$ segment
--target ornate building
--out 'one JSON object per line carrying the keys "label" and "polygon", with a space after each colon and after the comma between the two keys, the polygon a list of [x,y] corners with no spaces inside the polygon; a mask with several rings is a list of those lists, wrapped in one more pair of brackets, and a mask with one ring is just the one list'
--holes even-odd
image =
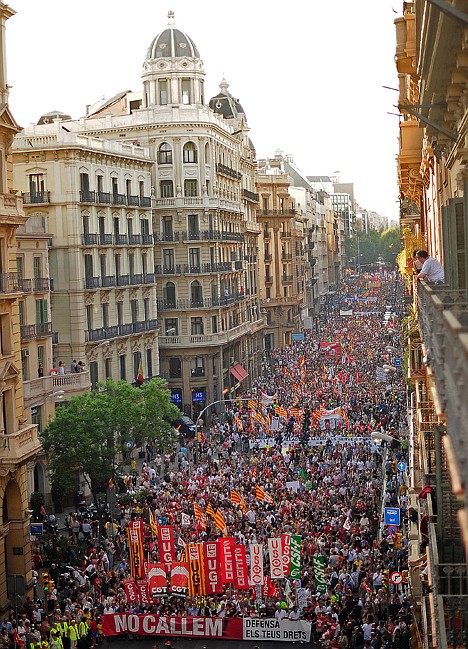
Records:
{"label": "ornate building", "polygon": [[[403,15],[396,19],[396,63],[399,77],[400,145],[398,160],[402,231],[405,249],[399,258],[399,264],[411,295],[414,316],[408,318],[408,376],[411,388],[411,480],[410,503],[419,513],[419,523],[410,526],[410,559],[425,555],[427,566],[427,579],[417,568],[411,573],[413,604],[424,648],[468,647],[468,588],[467,565],[468,535],[468,431],[467,402],[468,368],[468,202],[468,176],[466,151],[468,112],[466,99],[468,91],[468,1],[464,0],[433,2],[417,0],[403,3]],[[444,264],[445,283],[436,285],[412,276],[407,262],[415,248],[424,248]]]}
{"label": "ornate building", "polygon": [[13,177],[10,151],[14,135],[20,130],[8,108],[8,88],[6,77],[5,44],[5,23],[16,12],[0,1],[0,225],[0,394],[1,398],[0,421],[0,510],[1,514],[0,535],[0,607],[4,608],[16,593],[32,591],[31,551],[29,537],[30,512],[28,508],[29,498],[33,484],[33,472],[35,456],[40,450],[36,427],[24,409],[21,364],[20,318],[18,300],[24,296],[21,276],[16,269],[16,230],[26,222],[21,199],[13,188]]}

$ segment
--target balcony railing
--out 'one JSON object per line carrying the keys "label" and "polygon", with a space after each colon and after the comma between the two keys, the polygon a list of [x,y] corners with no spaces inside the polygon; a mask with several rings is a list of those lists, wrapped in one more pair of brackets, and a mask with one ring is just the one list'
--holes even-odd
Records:
{"label": "balcony railing", "polygon": [[175,242],[180,240],[180,232],[167,231],[158,234],[154,234],[154,241],[157,242]]}
{"label": "balcony railing", "polygon": [[51,321],[44,323],[40,323],[29,325],[20,325],[20,335],[21,341],[25,341],[32,340],[36,338],[42,338],[54,335],[53,334]]}
{"label": "balcony railing", "polygon": [[155,281],[155,274],[153,273],[145,273],[143,276],[143,283],[146,284],[153,284]]}
{"label": "balcony railing", "polygon": [[118,275],[117,278],[117,285],[120,286],[128,286],[130,283],[130,277],[127,273],[127,275]]}
{"label": "balcony railing", "polygon": [[291,232],[281,232],[280,235],[281,238],[291,238]]}
{"label": "balcony railing", "polygon": [[113,243],[113,235],[110,233],[100,233],[99,236],[99,245],[112,245]]}
{"label": "balcony railing", "polygon": [[142,239],[141,234],[130,234],[129,237],[129,244],[132,245],[141,245]]}
{"label": "balcony railing", "polygon": [[271,210],[269,209],[263,209],[257,210],[257,214],[261,216],[272,216],[287,217],[296,215],[296,210],[291,208],[291,209],[278,210],[276,209]]}
{"label": "balcony railing", "polygon": [[91,276],[85,278],[85,288],[88,289],[92,289],[99,288],[101,284],[100,279],[101,281],[101,278],[97,276]]}
{"label": "balcony railing", "polygon": [[130,275],[130,285],[138,285],[143,283],[143,274],[134,274]]}
{"label": "balcony railing", "polygon": [[97,194],[98,203],[103,204],[110,204],[111,202],[111,196],[109,192],[104,192],[98,191]]}
{"label": "balcony railing", "polygon": [[114,193],[112,195],[112,203],[115,205],[126,205],[126,197],[124,194]]}
{"label": "balcony railing", "polygon": [[149,197],[141,196],[140,199],[140,207],[151,207],[151,198]]}
{"label": "balcony railing", "polygon": [[157,300],[157,307],[158,311],[165,311],[218,308],[231,305],[235,303],[240,302],[245,299],[245,295],[238,293],[220,297],[205,298],[183,299],[168,300],[160,299]]}
{"label": "balcony railing", "polygon": [[85,190],[81,190],[80,193],[80,202],[87,203],[92,203],[96,202],[96,193],[95,191]]}
{"label": "balcony railing", "polygon": [[2,435],[0,443],[2,450],[0,453],[0,466],[6,467],[9,466],[14,466],[27,461],[41,451],[41,445],[37,435],[37,427],[30,424],[16,432]]}
{"label": "balcony railing", "polygon": [[139,321],[106,327],[97,328],[85,331],[85,338],[86,342],[98,342],[104,340],[127,336],[148,331],[155,331],[158,327],[158,322],[156,318],[143,321]]}
{"label": "balcony railing", "polygon": [[102,287],[107,288],[111,287],[116,286],[116,277],[117,276],[114,275],[110,276],[103,276],[102,279]]}
{"label": "balcony railing", "polygon": [[153,235],[151,234],[142,234],[142,245],[153,245]]}
{"label": "balcony railing", "polygon": [[53,331],[52,330],[52,323],[50,322],[47,322],[43,323],[37,323],[36,326],[36,337],[38,338],[42,338],[50,336],[52,336]]}
{"label": "balcony railing", "polygon": [[23,204],[37,204],[50,203],[50,191],[43,191],[45,192],[22,193]]}
{"label": "balcony railing", "polygon": [[21,341],[25,341],[35,339],[36,337],[36,330],[35,325],[21,325],[20,328],[20,333]]}
{"label": "balcony railing", "polygon": [[242,178],[242,174],[238,171],[221,163],[217,163],[216,166],[216,172],[222,175],[235,180],[239,180]]}
{"label": "balcony railing", "polygon": [[67,396],[77,392],[89,389],[89,372],[85,371],[78,373],[68,373],[64,375],[48,375],[23,382],[23,387],[24,399],[26,404],[32,400],[37,401],[48,399],[53,391],[63,390]]}
{"label": "balcony railing", "polygon": [[43,278],[38,277],[34,278],[34,289],[32,289],[36,292],[48,292],[50,289],[50,282],[49,278]]}
{"label": "balcony railing", "polygon": [[97,245],[98,243],[98,234],[86,233],[82,235],[82,244],[85,245]]}
{"label": "balcony railing", "polygon": [[284,260],[291,260],[292,258],[292,254],[290,253],[282,252],[281,255],[281,259]]}
{"label": "balcony railing", "polygon": [[243,189],[243,197],[247,199],[248,200],[255,202],[258,202],[259,198],[259,194],[257,193],[252,192],[246,189]]}
{"label": "balcony railing", "polygon": [[288,275],[284,274],[283,276],[282,274],[282,281],[285,282],[291,282],[293,281],[293,277],[292,275]]}
{"label": "balcony railing", "polygon": [[18,292],[22,291],[21,286],[22,281],[21,276],[17,273],[0,273],[0,293],[7,293]]}
{"label": "balcony railing", "polygon": [[115,241],[115,245],[128,245],[128,236],[125,234],[115,234],[114,237]]}
{"label": "balcony railing", "polygon": [[32,280],[30,279],[26,279],[20,276],[18,278],[18,282],[19,288],[22,292],[27,293],[32,291]]}

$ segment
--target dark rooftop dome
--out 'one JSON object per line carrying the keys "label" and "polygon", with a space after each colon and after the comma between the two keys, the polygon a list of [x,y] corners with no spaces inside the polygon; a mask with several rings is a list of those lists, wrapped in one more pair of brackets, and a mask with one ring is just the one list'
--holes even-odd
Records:
{"label": "dark rooftop dome", "polygon": [[57,110],[54,110],[41,116],[36,125],[41,125],[51,123],[57,119],[63,121],[67,120],[71,120],[71,116],[62,112]]}
{"label": "dark rooftop dome", "polygon": [[220,93],[210,99],[209,103],[209,107],[215,112],[222,115],[226,119],[234,118],[241,114],[245,115],[245,112],[238,99],[234,98],[228,90],[229,85],[223,77],[220,86]]}
{"label": "dark rooftop dome", "polygon": [[146,60],[164,57],[169,58],[179,58],[183,57],[196,58],[200,58],[198,50],[191,38],[186,34],[175,28],[174,21],[174,12],[168,11],[168,27],[162,32],[155,37],[148,49]]}

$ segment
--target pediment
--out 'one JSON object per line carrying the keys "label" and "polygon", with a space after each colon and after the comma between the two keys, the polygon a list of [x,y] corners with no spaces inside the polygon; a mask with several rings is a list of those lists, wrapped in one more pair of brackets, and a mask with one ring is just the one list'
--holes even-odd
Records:
{"label": "pediment", "polygon": [[15,364],[11,362],[7,362],[0,373],[0,382],[5,382],[12,379],[17,379],[20,374],[20,371]]}
{"label": "pediment", "polygon": [[4,127],[9,129],[18,132],[22,130],[14,118],[9,108],[8,104],[0,104],[0,127]]}

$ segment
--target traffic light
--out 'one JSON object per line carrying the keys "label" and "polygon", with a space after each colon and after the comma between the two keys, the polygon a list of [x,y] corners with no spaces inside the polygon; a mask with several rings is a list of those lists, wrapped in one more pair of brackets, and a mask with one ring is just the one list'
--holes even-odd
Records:
{"label": "traffic light", "polygon": [[42,588],[44,593],[46,593],[50,592],[51,588],[50,587],[50,575],[47,573],[42,573]]}
{"label": "traffic light", "polygon": [[389,586],[389,570],[383,570],[382,573],[382,588],[386,590],[388,590]]}
{"label": "traffic light", "polygon": [[395,535],[394,543],[394,547],[395,549],[399,549],[402,548],[403,544],[403,536],[401,532],[397,532]]}

